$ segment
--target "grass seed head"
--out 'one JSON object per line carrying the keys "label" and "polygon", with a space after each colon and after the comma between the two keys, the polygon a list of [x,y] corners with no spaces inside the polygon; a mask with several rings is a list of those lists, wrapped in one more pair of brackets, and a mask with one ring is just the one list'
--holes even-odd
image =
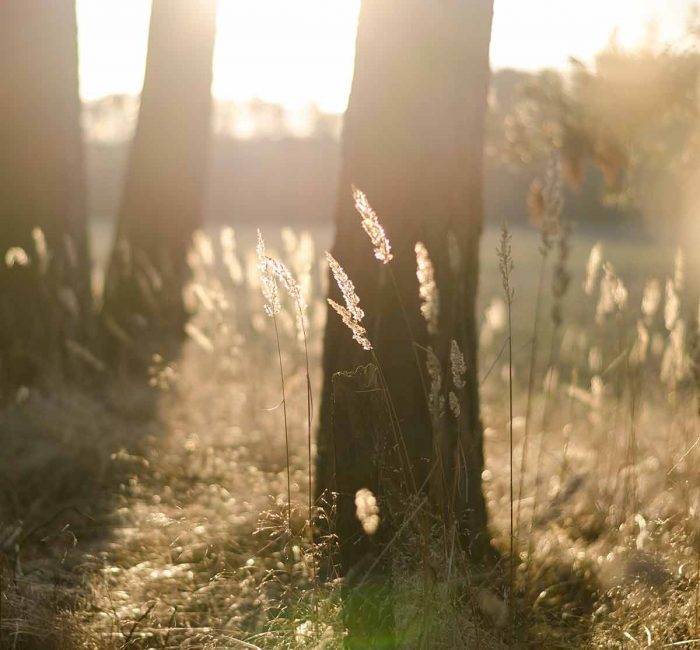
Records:
{"label": "grass seed head", "polygon": [[458,419],[461,413],[461,409],[459,399],[456,394],[452,391],[450,391],[448,397],[448,401],[450,409],[455,419]]}
{"label": "grass seed head", "polygon": [[452,376],[454,386],[459,389],[463,388],[466,384],[464,377],[467,369],[463,354],[455,340],[452,339],[450,349],[450,365]]}
{"label": "grass seed head", "polygon": [[280,313],[281,308],[276,281],[269,263],[270,258],[265,255],[265,244],[259,229],[257,233],[258,237],[256,250],[258,263],[258,269],[262,293],[265,300],[265,312],[268,316],[273,317]]}
{"label": "grass seed head", "polygon": [[21,266],[25,266],[29,265],[30,261],[29,257],[23,248],[17,246],[7,249],[5,256],[5,263],[7,267]]}
{"label": "grass seed head", "polygon": [[657,279],[653,278],[646,283],[644,289],[641,307],[641,310],[644,316],[649,319],[653,318],[657,312],[661,302],[661,288],[660,283]]}
{"label": "grass seed head", "polygon": [[597,242],[591,249],[586,266],[586,275],[584,283],[584,291],[586,295],[591,296],[594,290],[603,261],[603,248],[601,242]]}
{"label": "grass seed head", "polygon": [[362,488],[357,491],[355,496],[356,516],[360,522],[365,533],[370,536],[376,533],[380,523],[379,510],[376,498],[372,491],[366,488]]}
{"label": "grass seed head", "polygon": [[426,368],[430,382],[430,392],[428,398],[428,406],[432,417],[436,420],[443,416],[445,399],[441,393],[442,385],[442,370],[440,362],[437,356],[431,347],[427,347]]}
{"label": "grass seed head", "polygon": [[667,280],[666,285],[666,298],[664,310],[664,321],[666,329],[670,332],[672,331],[679,315],[680,309],[680,302],[674,282],[670,280]]}
{"label": "grass seed head", "polygon": [[512,272],[514,268],[511,245],[511,236],[507,226],[504,221],[501,230],[501,234],[497,251],[503,287],[508,303],[512,303],[514,292],[510,282]]}
{"label": "grass seed head", "polygon": [[360,323],[364,317],[364,312],[359,306],[359,298],[356,293],[354,285],[337,260],[328,252],[326,252],[326,258],[335,280],[343,296],[347,309],[355,321]]}
{"label": "grass seed head", "polygon": [[340,316],[343,322],[351,331],[353,335],[353,339],[357,341],[365,350],[371,350],[372,346],[367,336],[365,328],[358,322],[354,320],[350,311],[341,305],[331,299],[327,299],[329,304]]}
{"label": "grass seed head", "polygon": [[376,214],[370,205],[365,194],[357,188],[353,187],[353,196],[355,203],[355,207],[361,217],[362,227],[370,238],[374,251],[375,257],[383,263],[386,264],[393,259],[390,242]]}
{"label": "grass seed head", "polygon": [[426,247],[422,242],[415,243],[415,251],[417,263],[417,269],[416,273],[419,283],[419,295],[421,299],[420,311],[426,321],[429,334],[436,334],[438,330],[439,308],[439,293],[435,277],[434,268]]}

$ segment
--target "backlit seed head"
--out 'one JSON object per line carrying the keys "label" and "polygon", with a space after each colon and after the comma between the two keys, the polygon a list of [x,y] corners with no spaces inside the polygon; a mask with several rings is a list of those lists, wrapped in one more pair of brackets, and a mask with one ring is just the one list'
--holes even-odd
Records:
{"label": "backlit seed head", "polygon": [[361,488],[356,493],[355,497],[356,517],[360,522],[364,532],[370,536],[376,533],[380,523],[379,510],[376,498],[372,491],[366,488]]}
{"label": "backlit seed head", "polygon": [[466,384],[464,377],[467,369],[463,354],[460,349],[456,341],[452,339],[450,350],[450,364],[452,377],[454,386],[459,389],[463,388]]}
{"label": "backlit seed head", "polygon": [[260,230],[258,230],[258,240],[256,250],[258,263],[257,264],[262,292],[265,300],[264,310],[268,316],[273,317],[280,313],[281,309],[276,281],[269,263],[270,258],[265,255],[265,245]]}
{"label": "backlit seed head", "polygon": [[364,312],[359,306],[359,298],[355,291],[354,285],[337,260],[328,252],[326,252],[326,258],[335,280],[343,296],[347,309],[350,313],[355,321],[360,322],[364,317]]}
{"label": "backlit seed head", "polygon": [[10,247],[5,254],[5,263],[7,267],[20,266],[27,266],[30,262],[29,258],[25,250],[20,247]]}
{"label": "backlit seed head", "polygon": [[415,249],[417,264],[417,269],[416,273],[419,283],[419,295],[421,299],[420,311],[426,321],[429,334],[436,334],[438,330],[439,306],[439,292],[435,279],[434,268],[426,247],[422,242],[415,243]]}
{"label": "backlit seed head", "polygon": [[353,186],[353,196],[355,203],[355,207],[361,217],[361,223],[363,228],[369,237],[373,246],[375,257],[383,263],[386,264],[393,259],[390,242],[382,226],[379,222],[377,215],[371,207],[364,193]]}
{"label": "backlit seed head", "polygon": [[351,331],[354,339],[366,350],[371,350],[372,346],[367,336],[365,328],[358,322],[354,320],[350,311],[331,299],[328,300],[329,305],[340,315],[343,322]]}

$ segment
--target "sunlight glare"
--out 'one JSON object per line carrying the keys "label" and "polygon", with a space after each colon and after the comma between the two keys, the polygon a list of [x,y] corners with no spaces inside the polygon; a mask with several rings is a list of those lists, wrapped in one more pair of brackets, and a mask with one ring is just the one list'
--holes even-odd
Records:
{"label": "sunlight glare", "polygon": [[[294,110],[315,102],[324,111],[341,112],[346,108],[352,77],[355,37],[360,0],[219,0],[214,68],[213,93],[219,99],[246,101],[256,97]],[[691,4],[689,0],[594,0],[584,4],[551,0],[529,3],[519,0],[495,0],[491,55],[493,68],[511,67],[530,70],[546,67],[564,67],[570,55],[589,63],[608,42],[613,30],[617,30],[619,42],[625,46],[637,46],[653,31],[662,44],[682,35]],[[143,80],[151,4],[149,0],[77,0],[79,34],[81,95],[88,100],[111,94],[139,94]]]}
{"label": "sunlight glare", "polygon": [[258,0],[252,1],[220,0],[215,58],[213,92],[218,98],[244,100],[255,97],[272,102],[282,103],[289,108],[299,108],[313,99],[324,110],[335,112],[344,110],[349,92],[354,58],[354,41],[360,0]]}

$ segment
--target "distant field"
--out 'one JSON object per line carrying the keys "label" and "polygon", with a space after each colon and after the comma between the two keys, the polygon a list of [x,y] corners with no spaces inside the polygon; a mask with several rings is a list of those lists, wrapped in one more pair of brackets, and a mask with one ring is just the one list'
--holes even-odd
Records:
{"label": "distant field", "polygon": [[[660,244],[639,238],[628,240],[616,234],[608,238],[603,227],[595,234],[573,232],[570,239],[571,251],[568,265],[572,276],[571,285],[573,289],[580,287],[584,277],[586,261],[593,245],[600,240],[603,244],[606,258],[613,263],[618,272],[628,286],[631,301],[636,303],[640,299],[644,283],[652,277],[660,277],[672,273],[675,250],[667,243]],[[512,230],[512,243],[515,266],[515,286],[517,296],[514,307],[515,323],[519,326],[530,317],[537,285],[540,264],[539,235],[533,228],[521,228]],[[482,237],[481,252],[480,294],[482,303],[486,305],[491,297],[499,296],[502,291],[496,251],[500,230],[495,227],[487,227]],[[106,265],[111,247],[114,227],[109,219],[98,218],[91,221],[91,235],[93,259],[96,266],[102,267]],[[250,250],[254,247],[256,228],[248,223],[238,227],[233,219],[225,224],[235,229],[241,250]],[[320,251],[332,245],[333,230],[331,226],[324,227],[314,224],[308,227]],[[272,247],[279,247],[280,242],[279,233],[284,224],[272,223],[259,224]],[[569,308],[573,310],[572,315],[578,318],[584,308],[579,301],[569,301]],[[219,226],[213,226],[207,231],[215,234]],[[302,224],[293,228],[299,231],[308,228]],[[547,288],[551,278],[547,278]]]}
{"label": "distant field", "polygon": [[[629,305],[638,312],[645,284],[654,277],[664,283],[664,278],[672,277],[676,250],[667,243],[659,243],[643,238],[626,239],[616,234],[609,235],[603,227],[591,232],[572,232],[569,239],[570,249],[566,267],[571,277],[569,287],[563,300],[564,314],[563,331],[585,329],[593,325],[597,296],[588,297],[583,294],[582,287],[586,273],[586,264],[592,248],[596,243],[602,243],[603,259],[613,265],[629,293]],[[514,360],[519,366],[528,362],[541,262],[539,233],[533,228],[520,227],[511,230],[514,267],[513,286],[515,290],[513,309]],[[478,320],[483,324],[485,311],[493,301],[502,302],[503,292],[496,250],[500,234],[500,228],[487,227],[481,238]],[[91,227],[93,259],[97,268],[104,268],[108,260],[113,236],[113,226],[107,219],[95,219]],[[552,265],[558,252],[553,248],[549,254],[544,277],[541,303],[540,338],[546,338],[550,331]],[[295,232],[309,231],[315,243],[317,264],[321,263],[324,249],[330,249],[333,242],[332,226],[322,227],[315,223],[307,227],[302,224],[294,228]],[[243,259],[254,254],[257,227],[247,224],[238,227],[233,221],[229,225],[235,229],[239,253]],[[284,226],[273,222],[260,225],[270,249],[273,253],[282,249],[281,232]],[[216,241],[222,225],[207,226],[206,232]],[[482,365],[490,363],[492,350],[483,351]]]}

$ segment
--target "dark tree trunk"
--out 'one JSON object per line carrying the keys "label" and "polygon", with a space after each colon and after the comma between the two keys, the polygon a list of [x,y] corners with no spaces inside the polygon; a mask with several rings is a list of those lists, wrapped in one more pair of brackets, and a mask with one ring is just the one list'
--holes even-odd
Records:
{"label": "dark tree trunk", "polygon": [[383,501],[400,483],[396,478],[397,459],[393,449],[390,416],[381,395],[381,385],[375,365],[358,367],[354,372],[340,372],[335,374],[332,381],[333,399],[333,439],[336,443],[331,468],[337,493],[337,530],[343,534],[339,557],[341,569],[346,578],[343,586],[346,627],[353,632],[345,647],[362,649],[370,647],[380,638],[382,648],[394,647],[390,557],[382,551],[390,541],[394,528],[386,508],[380,514],[380,526],[373,535],[366,534],[356,515],[355,495],[358,488],[366,488]]}
{"label": "dark tree trunk", "polygon": [[[360,15],[354,79],[343,133],[343,159],[336,218],[336,236],[333,253],[354,283],[366,316],[367,329],[394,403],[415,480],[451,523],[455,523],[465,549],[473,559],[480,559],[490,549],[485,504],[482,491],[483,450],[477,378],[477,337],[475,309],[478,280],[479,239],[482,227],[482,150],[489,72],[489,52],[492,0],[364,0]],[[374,462],[373,458],[336,457],[338,404],[332,405],[333,375],[370,361],[334,312],[328,314],[324,353],[324,381],[318,451],[317,492],[340,489],[338,532],[341,549],[355,539],[351,516],[341,510],[355,507],[349,496],[366,478],[360,464]],[[438,334],[429,334],[420,313],[414,244],[423,241],[434,263],[441,301]],[[443,397],[452,389],[461,401],[461,415],[432,418],[413,350],[417,350],[424,373],[427,347],[432,347],[443,368]],[[375,259],[352,202],[351,184],[365,192],[391,242],[395,258],[386,266]],[[455,388],[450,378],[450,341],[457,341],[467,365],[464,388]],[[354,464],[343,472],[350,479],[339,486],[333,462]],[[331,277],[331,298],[341,301]],[[449,249],[459,248],[459,256],[447,254]]]}
{"label": "dark tree trunk", "polygon": [[[29,383],[47,361],[62,362],[66,360],[64,343],[68,338],[82,342],[87,332],[90,311],[89,268],[85,205],[78,74],[77,30],[74,0],[3,0],[0,4],[0,376],[5,384]],[[8,266],[5,262],[6,252],[12,247],[21,247],[29,256],[30,264]],[[48,257],[39,255],[32,231],[35,227],[42,230],[48,250]]]}
{"label": "dark tree trunk", "polygon": [[180,333],[186,317],[182,299],[182,289],[187,279],[187,251],[193,232],[200,226],[205,187],[210,134],[212,59],[215,38],[216,0],[153,0],[146,70],[137,127],[131,149],[118,225],[116,242],[107,277],[103,312],[108,329],[122,343],[138,344],[166,333]]}

